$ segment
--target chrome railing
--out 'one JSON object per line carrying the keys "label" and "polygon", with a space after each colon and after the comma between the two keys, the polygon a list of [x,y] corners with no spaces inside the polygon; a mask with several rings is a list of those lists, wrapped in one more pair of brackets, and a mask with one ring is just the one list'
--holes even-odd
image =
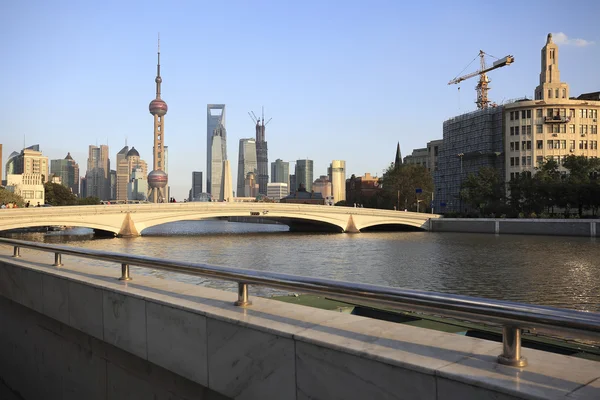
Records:
{"label": "chrome railing", "polygon": [[503,339],[502,354],[498,356],[498,363],[512,366],[523,367],[527,365],[527,359],[521,356],[521,334],[523,329],[537,330],[592,340],[600,340],[600,313],[585,312],[535,305],[457,295],[413,290],[308,277],[279,273],[178,261],[172,261],[150,257],[131,255],[87,249],[0,238],[0,244],[13,246],[13,257],[21,257],[21,247],[55,253],[54,266],[58,267],[62,266],[62,255],[67,255],[112,262],[121,263],[121,280],[126,281],[131,280],[129,265],[236,282],[238,286],[238,298],[234,305],[247,307],[251,305],[248,294],[248,285],[252,284],[288,290],[319,294],[345,301],[382,306],[397,310],[422,312],[428,314],[498,325],[502,325]]}

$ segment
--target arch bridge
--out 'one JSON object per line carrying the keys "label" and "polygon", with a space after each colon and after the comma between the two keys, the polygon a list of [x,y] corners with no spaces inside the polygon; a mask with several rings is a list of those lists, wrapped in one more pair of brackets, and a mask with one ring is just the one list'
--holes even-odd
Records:
{"label": "arch bridge", "polygon": [[43,207],[0,210],[0,231],[41,226],[57,226],[84,227],[109,232],[122,237],[139,236],[145,228],[176,221],[209,219],[231,217],[242,217],[249,222],[253,219],[265,219],[274,220],[290,226],[290,230],[326,231],[356,233],[368,228],[383,229],[388,228],[429,230],[429,219],[441,217],[439,215],[431,214],[376,209],[297,204],[270,203],[189,202],[185,203],[137,204],[86,206]]}

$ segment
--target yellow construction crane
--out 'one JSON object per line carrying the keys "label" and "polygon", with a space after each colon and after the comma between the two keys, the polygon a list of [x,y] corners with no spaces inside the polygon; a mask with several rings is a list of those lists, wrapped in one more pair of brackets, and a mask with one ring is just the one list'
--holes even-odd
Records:
{"label": "yellow construction crane", "polygon": [[476,103],[478,108],[481,109],[487,108],[489,104],[488,93],[489,88],[488,85],[490,81],[487,75],[487,72],[510,64],[514,62],[514,57],[511,55],[506,56],[494,62],[491,67],[487,67],[486,65],[484,56],[487,55],[491,57],[496,58],[480,50],[479,54],[469,65],[478,57],[480,57],[480,70],[463,76],[457,77],[451,80],[447,85],[457,84],[465,80],[479,75],[480,79],[476,87],[477,93],[477,99]]}

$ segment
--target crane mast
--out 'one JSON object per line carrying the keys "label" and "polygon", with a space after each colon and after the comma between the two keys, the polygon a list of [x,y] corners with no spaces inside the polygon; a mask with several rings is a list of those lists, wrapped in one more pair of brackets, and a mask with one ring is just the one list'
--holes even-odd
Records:
{"label": "crane mast", "polygon": [[506,56],[494,62],[491,67],[486,67],[485,58],[486,53],[484,51],[480,50],[478,57],[480,58],[480,68],[478,71],[452,79],[447,85],[457,84],[465,80],[479,75],[479,81],[475,88],[477,92],[477,99],[476,104],[479,109],[483,109],[489,107],[488,92],[490,88],[488,85],[490,81],[488,77],[487,73],[495,69],[512,64],[515,58],[511,55]]}

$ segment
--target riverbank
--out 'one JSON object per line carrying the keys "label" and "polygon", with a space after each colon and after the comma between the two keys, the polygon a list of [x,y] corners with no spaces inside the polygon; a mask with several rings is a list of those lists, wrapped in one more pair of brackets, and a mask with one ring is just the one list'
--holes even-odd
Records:
{"label": "riverbank", "polygon": [[513,219],[491,218],[472,219],[468,218],[442,218],[430,220],[430,232],[437,232],[481,233],[496,234],[512,234],[535,235],[568,236],[591,237],[598,237],[600,230],[600,219],[585,219],[581,220],[573,219]]}

